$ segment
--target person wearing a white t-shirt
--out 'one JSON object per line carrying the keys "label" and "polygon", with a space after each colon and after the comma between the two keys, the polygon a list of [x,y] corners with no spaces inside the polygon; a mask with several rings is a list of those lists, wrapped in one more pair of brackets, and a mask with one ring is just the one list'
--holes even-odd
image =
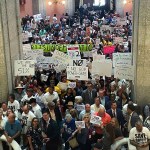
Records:
{"label": "person wearing a white t-shirt", "polygon": [[56,13],[55,15],[54,13],[53,19],[53,23],[56,23],[57,21]]}
{"label": "person wearing a white t-shirt", "polygon": [[[133,127],[130,131],[129,136],[130,144],[136,147],[137,150],[149,150],[150,138],[150,131],[147,129],[149,128],[143,127],[142,121],[140,120],[139,120],[135,123],[135,127]],[[130,147],[129,149],[131,149]]]}
{"label": "person wearing a white t-shirt", "polygon": [[92,106],[91,104],[91,110],[95,111],[93,112],[98,112],[100,108],[104,108],[104,107],[101,103],[100,105],[100,101],[99,97],[97,97],[95,98],[95,102]]}
{"label": "person wearing a white t-shirt", "polygon": [[31,98],[33,99],[30,99],[29,105],[30,103],[32,107],[32,110],[35,116],[39,119],[43,118],[42,117],[41,107],[36,103],[36,99],[35,98]]}
{"label": "person wearing a white t-shirt", "polygon": [[20,110],[20,105],[18,101],[16,100],[15,99],[15,95],[14,94],[10,94],[9,96],[8,107],[9,108],[13,110],[14,112],[18,112],[19,108]]}
{"label": "person wearing a white t-shirt", "polygon": [[54,91],[54,87],[50,86],[49,88],[49,92],[45,93],[43,97],[43,101],[45,105],[46,108],[48,103],[49,102],[58,102],[59,101],[59,97],[57,92]]}

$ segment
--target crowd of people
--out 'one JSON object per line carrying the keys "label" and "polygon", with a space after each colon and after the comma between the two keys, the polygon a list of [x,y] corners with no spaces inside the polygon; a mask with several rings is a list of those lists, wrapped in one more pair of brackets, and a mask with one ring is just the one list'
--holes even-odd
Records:
{"label": "crowd of people", "polygon": [[[66,71],[64,70],[60,73],[56,73],[55,69],[44,71],[36,70],[35,76],[16,77],[15,82],[15,88],[13,93],[8,96],[8,102],[3,102],[0,111],[0,131],[1,135],[5,135],[7,142],[10,143],[14,140],[20,145],[22,145],[22,149],[39,150],[48,150],[52,149],[56,150],[60,150],[64,147],[65,150],[73,149],[74,150],[110,150],[112,145],[125,137],[129,137],[130,144],[134,146],[139,150],[148,150],[150,142],[150,104],[147,104],[142,111],[140,107],[132,98],[131,82],[127,80],[120,80],[113,77],[99,77],[99,79],[84,81],[75,80],[77,86],[73,88],[68,88],[68,83],[73,81],[67,79]],[[109,25],[113,27],[117,27],[116,13],[107,13],[104,11],[93,11],[93,9],[88,10],[81,7],[72,18],[66,14],[61,17],[59,22],[56,15],[52,18],[52,22],[46,18],[36,22],[33,17],[26,16],[25,18],[22,18],[22,28],[23,32],[27,32],[30,40],[24,43],[49,44],[49,43],[70,44],[95,44],[95,39],[99,38],[101,42],[98,49],[103,54],[103,46],[108,45],[113,45],[114,36],[123,36],[125,42],[129,42],[126,48],[120,43],[116,44],[115,52],[131,52],[131,44],[128,40],[128,37],[132,35],[132,23],[127,13],[127,24],[121,27],[121,31],[115,30],[112,33],[108,31],[100,32],[100,29],[103,24]],[[99,124],[95,124],[91,123],[90,119],[92,115],[101,117]],[[47,74],[48,78],[47,81],[41,81],[41,73]],[[85,127],[76,126],[76,121],[84,121]],[[90,26],[91,28],[90,35],[86,36],[86,27]],[[3,144],[3,146],[7,148],[7,145]]]}

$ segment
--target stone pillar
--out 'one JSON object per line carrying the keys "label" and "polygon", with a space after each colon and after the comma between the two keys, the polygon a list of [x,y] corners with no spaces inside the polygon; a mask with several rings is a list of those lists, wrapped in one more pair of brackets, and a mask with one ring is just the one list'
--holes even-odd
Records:
{"label": "stone pillar", "polygon": [[20,59],[22,55],[21,36],[21,30],[19,14],[19,2],[18,0],[14,0],[10,2],[9,0],[0,0],[0,101],[6,100],[8,93],[12,92],[12,90],[14,87],[13,83],[14,79],[13,73],[14,67],[14,60],[19,59]]}
{"label": "stone pillar", "polygon": [[46,0],[39,0],[39,12],[42,16],[43,17],[47,16],[46,15]]}
{"label": "stone pillar", "polygon": [[65,3],[65,8],[67,13],[72,16],[74,14],[75,10],[75,0],[66,0]]}
{"label": "stone pillar", "polygon": [[33,15],[39,14],[39,0],[32,0],[32,3]]}
{"label": "stone pillar", "polygon": [[134,92],[135,100],[136,100],[138,104],[143,105],[150,102],[150,37],[149,39],[150,33],[150,1],[148,0],[136,0],[134,1],[133,20],[133,60],[135,67],[135,75]]}
{"label": "stone pillar", "polygon": [[116,4],[115,9],[116,7],[116,12],[122,17],[124,17],[124,1],[122,0],[116,0]]}

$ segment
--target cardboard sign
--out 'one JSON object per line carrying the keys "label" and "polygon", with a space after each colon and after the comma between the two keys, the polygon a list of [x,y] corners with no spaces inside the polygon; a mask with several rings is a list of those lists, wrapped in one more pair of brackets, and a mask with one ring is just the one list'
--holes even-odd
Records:
{"label": "cardboard sign", "polygon": [[76,128],[80,127],[81,128],[85,128],[85,122],[83,121],[75,121],[76,127]]}
{"label": "cardboard sign", "polygon": [[117,66],[126,65],[131,65],[132,63],[132,54],[130,53],[113,53],[113,67]]}
{"label": "cardboard sign", "polygon": [[86,68],[86,59],[71,59],[69,63],[69,66],[85,66]]}
{"label": "cardboard sign", "polygon": [[[63,52],[67,52],[67,46],[70,44],[32,44],[31,47],[33,49],[43,49],[44,52],[49,52],[57,50]],[[93,45],[91,44],[78,44],[80,51],[81,52],[91,51],[93,47]],[[73,44],[72,45],[73,47]]]}
{"label": "cardboard sign", "polygon": [[90,121],[90,123],[97,125],[100,125],[102,123],[101,118],[101,117],[94,115],[92,115]]}
{"label": "cardboard sign", "polygon": [[67,48],[67,52],[70,57],[70,58],[75,59],[81,59],[80,50],[79,51],[79,46],[68,46]]}
{"label": "cardboard sign", "polygon": [[92,75],[96,75],[103,76],[111,77],[112,73],[112,63],[113,62],[109,61],[106,60],[101,62],[93,61],[92,64]]}
{"label": "cardboard sign", "polygon": [[78,79],[79,80],[88,80],[88,67],[73,66],[67,66],[67,79],[74,80]]}
{"label": "cardboard sign", "polygon": [[114,37],[114,44],[121,43],[123,43],[123,37]]}
{"label": "cardboard sign", "polygon": [[77,111],[81,111],[85,110],[85,105],[78,105],[77,103],[76,107]]}
{"label": "cardboard sign", "polygon": [[69,82],[68,84],[68,88],[75,88],[76,86],[76,82]]}
{"label": "cardboard sign", "polygon": [[28,35],[28,33],[22,33],[22,42],[27,42],[29,40]]}
{"label": "cardboard sign", "polygon": [[26,76],[35,75],[35,61],[33,60],[15,60],[14,65],[14,75],[17,76]]}
{"label": "cardboard sign", "polygon": [[105,55],[103,55],[93,54],[93,61],[105,61]]}
{"label": "cardboard sign", "polygon": [[42,57],[43,55],[43,50],[42,49],[40,50],[27,50],[23,49],[23,60],[36,60],[37,57]]}
{"label": "cardboard sign", "polygon": [[131,66],[118,66],[114,68],[114,76],[115,78],[124,79],[130,80],[134,81],[134,71],[133,66],[129,65]]}

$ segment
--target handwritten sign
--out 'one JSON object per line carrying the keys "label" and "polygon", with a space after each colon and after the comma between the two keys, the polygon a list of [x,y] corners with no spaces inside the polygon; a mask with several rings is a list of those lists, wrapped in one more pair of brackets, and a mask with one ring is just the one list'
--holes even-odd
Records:
{"label": "handwritten sign", "polygon": [[93,61],[104,61],[105,59],[105,55],[103,55],[93,54]]}
{"label": "handwritten sign", "polygon": [[67,66],[67,79],[74,80],[78,79],[79,80],[88,80],[88,67],[73,66]]}
{"label": "handwritten sign", "polygon": [[111,77],[112,71],[112,62],[110,61],[100,61],[102,62],[93,61],[92,64],[92,74],[95,75],[104,76]]}
{"label": "handwritten sign", "polygon": [[35,75],[35,61],[33,60],[15,60],[14,65],[14,75],[17,76],[24,76]]}
{"label": "handwritten sign", "polygon": [[85,105],[78,105],[77,103],[76,107],[77,111],[81,111],[85,110]]}
{"label": "handwritten sign", "polygon": [[115,78],[124,79],[130,80],[134,81],[134,71],[133,66],[129,65],[131,66],[118,66],[114,68],[114,76]]}
{"label": "handwritten sign", "polygon": [[68,46],[67,48],[67,52],[70,57],[70,58],[75,59],[81,59],[80,50],[79,51],[79,46]]}
{"label": "handwritten sign", "polygon": [[69,82],[68,84],[68,88],[75,88],[76,86],[76,82]]}
{"label": "handwritten sign", "polygon": [[[63,52],[67,52],[67,46],[69,46],[69,44],[36,44],[32,44],[31,47],[33,49],[43,49],[44,52],[51,52],[57,50]],[[80,51],[81,52],[87,52],[92,50],[93,46],[93,44],[78,44]],[[73,46],[73,44],[70,44],[71,45]]]}
{"label": "handwritten sign", "polygon": [[90,121],[90,123],[97,125],[100,125],[102,123],[101,118],[101,117],[94,115],[92,115]]}
{"label": "handwritten sign", "polygon": [[80,127],[81,128],[85,128],[85,122],[83,121],[75,121],[76,127],[79,128]]}
{"label": "handwritten sign", "polygon": [[113,53],[113,67],[123,65],[131,65],[132,63],[132,54],[130,53]]}
{"label": "handwritten sign", "polygon": [[86,59],[71,59],[69,63],[69,66],[86,66]]}

